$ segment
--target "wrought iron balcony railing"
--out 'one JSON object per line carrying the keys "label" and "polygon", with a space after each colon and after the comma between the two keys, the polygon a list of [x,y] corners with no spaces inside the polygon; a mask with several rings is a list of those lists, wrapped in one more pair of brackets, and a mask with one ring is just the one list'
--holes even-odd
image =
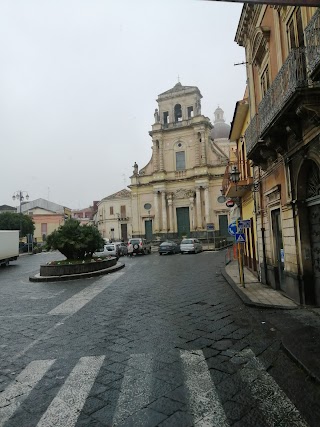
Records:
{"label": "wrought iron balcony railing", "polygon": [[313,16],[305,30],[306,52],[307,59],[308,65],[308,73],[312,76],[316,69],[318,69],[320,65],[320,10],[319,8]]}
{"label": "wrought iron balcony railing", "polygon": [[305,47],[292,49],[275,79],[260,103],[258,107],[258,114],[254,116],[249,125],[245,134],[247,145],[247,153],[249,154],[258,142],[260,138],[263,134],[274,121],[278,115],[284,108],[295,92],[300,88],[308,87],[306,64],[306,56]]}
{"label": "wrought iron balcony railing", "polygon": [[306,66],[305,47],[291,50],[287,58],[268,91],[260,103],[258,109],[260,133],[263,133],[283,108],[294,92],[299,88],[308,86]]}

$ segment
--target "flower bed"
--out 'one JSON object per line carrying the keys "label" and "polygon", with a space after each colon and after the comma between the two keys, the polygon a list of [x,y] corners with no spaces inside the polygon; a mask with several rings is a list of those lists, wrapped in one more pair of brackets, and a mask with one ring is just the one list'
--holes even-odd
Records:
{"label": "flower bed", "polygon": [[76,261],[69,261],[67,260],[50,262],[46,265],[40,265],[40,276],[48,277],[49,276],[61,276],[79,274],[87,273],[102,270],[114,266],[117,262],[117,258],[113,257],[108,258],[94,258],[90,260]]}

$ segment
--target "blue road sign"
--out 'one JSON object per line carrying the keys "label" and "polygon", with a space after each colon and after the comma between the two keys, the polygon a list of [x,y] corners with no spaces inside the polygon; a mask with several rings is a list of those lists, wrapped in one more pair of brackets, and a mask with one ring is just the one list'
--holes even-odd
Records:
{"label": "blue road sign", "polygon": [[207,230],[208,231],[214,231],[215,230],[214,225],[213,223],[208,223],[206,224]]}
{"label": "blue road sign", "polygon": [[251,228],[251,220],[249,219],[245,220],[238,220],[238,229]]}
{"label": "blue road sign", "polygon": [[236,243],[245,243],[246,241],[246,237],[244,233],[236,233],[235,235],[235,239]]}
{"label": "blue road sign", "polygon": [[233,222],[229,224],[228,229],[229,234],[234,236],[235,234],[236,236],[237,231],[237,227],[236,222]]}

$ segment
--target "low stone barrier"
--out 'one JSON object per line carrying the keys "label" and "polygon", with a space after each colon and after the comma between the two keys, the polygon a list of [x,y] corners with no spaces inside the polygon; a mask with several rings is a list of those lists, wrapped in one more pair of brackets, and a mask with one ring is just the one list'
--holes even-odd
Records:
{"label": "low stone barrier", "polygon": [[113,257],[106,260],[87,263],[72,264],[50,265],[40,265],[40,276],[48,277],[53,276],[62,276],[80,274],[93,272],[105,269],[117,265],[117,258]]}

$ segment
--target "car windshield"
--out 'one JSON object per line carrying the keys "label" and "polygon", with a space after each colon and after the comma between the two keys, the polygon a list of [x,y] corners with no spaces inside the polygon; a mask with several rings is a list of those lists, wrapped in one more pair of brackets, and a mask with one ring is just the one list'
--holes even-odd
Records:
{"label": "car windshield", "polygon": [[171,242],[164,242],[159,245],[161,246],[170,246],[174,244]]}
{"label": "car windshield", "polygon": [[131,240],[130,243],[133,244],[139,244],[140,242],[140,240],[138,239],[134,239],[136,240]]}
{"label": "car windshield", "polygon": [[115,245],[113,244],[109,244],[111,245],[106,245],[106,249],[114,249],[115,247]]}
{"label": "car windshield", "polygon": [[194,243],[192,239],[186,239],[182,240],[181,244],[193,244]]}

